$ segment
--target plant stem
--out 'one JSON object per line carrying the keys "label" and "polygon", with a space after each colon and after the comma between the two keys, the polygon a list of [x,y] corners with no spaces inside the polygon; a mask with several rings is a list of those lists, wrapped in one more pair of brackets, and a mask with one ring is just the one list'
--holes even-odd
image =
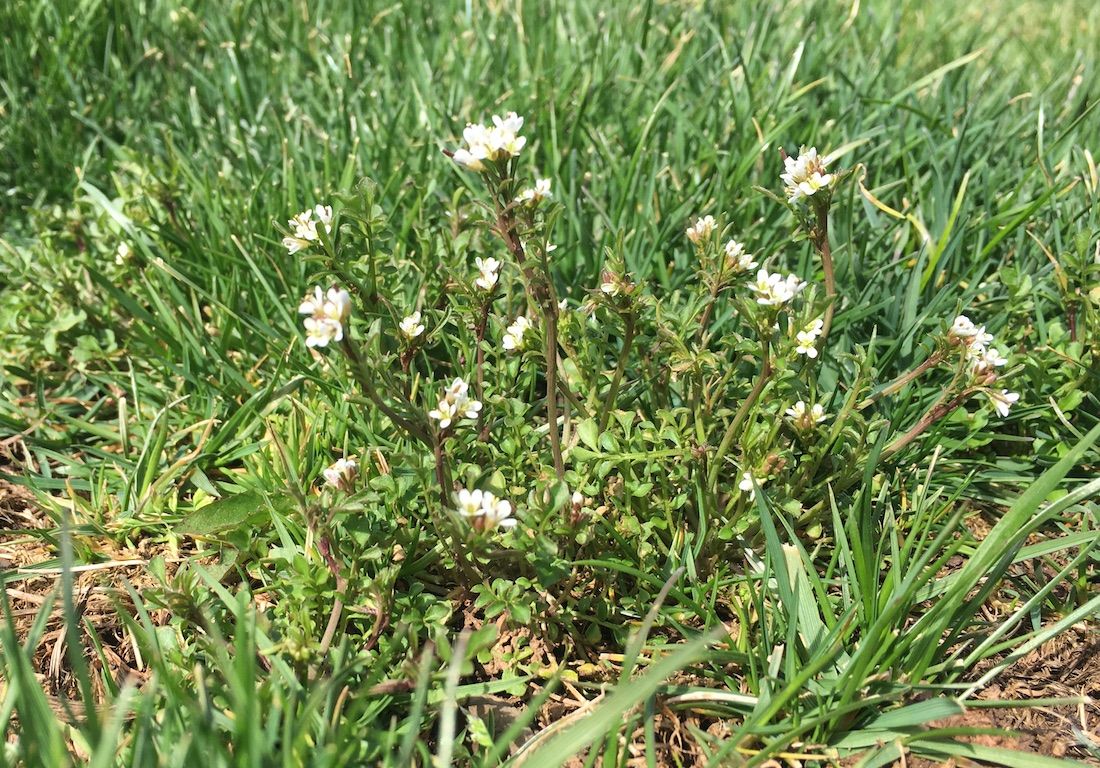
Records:
{"label": "plant stem", "polygon": [[444,440],[444,435],[440,433],[435,436],[433,444],[433,450],[436,480],[440,490],[441,505],[448,507],[451,502],[451,496],[453,488],[449,473],[443,448]]}
{"label": "plant stem", "polygon": [[606,428],[617,397],[635,335],[636,320],[633,311],[625,316],[624,322],[625,326],[623,342],[620,351],[615,372],[607,394],[599,421],[598,432],[602,433]]}
{"label": "plant stem", "polygon": [[558,424],[557,405],[557,318],[556,311],[545,312],[545,347],[547,394],[547,416],[551,446],[556,475],[560,481],[564,476],[564,465],[560,443],[561,437]]}
{"label": "plant stem", "polygon": [[[484,403],[484,374],[485,354],[483,345],[492,298],[492,291],[490,295],[485,301],[479,319],[475,327],[476,347],[476,391],[478,400]],[[479,439],[484,442],[488,439],[488,426],[483,429],[479,430]],[[479,425],[483,424],[485,417],[484,409],[479,413],[478,420]]]}
{"label": "plant stem", "polygon": [[813,243],[821,258],[824,275],[825,288],[828,305],[824,314],[822,331],[820,341],[823,349],[830,331],[835,310],[837,292],[836,285],[834,267],[828,233],[828,203],[815,204],[817,220],[813,235]]}
{"label": "plant stem", "polygon": [[715,455],[708,482],[709,487],[715,488],[717,482],[719,469],[733,442],[740,434],[741,429],[752,407],[760,395],[771,374],[770,348],[769,343],[766,339],[762,344],[762,353],[763,365],[759,375],[751,391],[743,401],[733,420],[727,429]]}
{"label": "plant stem", "polygon": [[879,391],[869,396],[857,406],[857,410],[864,410],[877,402],[884,397],[889,396],[899,391],[922,374],[942,361],[946,355],[941,351],[935,351],[927,359],[912,370],[900,376]]}
{"label": "plant stem", "polygon": [[696,333],[696,344],[702,343],[706,328],[710,321],[721,288],[727,261],[724,254],[720,254],[720,264],[717,276],[711,288],[709,295],[709,300],[700,317],[699,326]]}
{"label": "plant stem", "polygon": [[494,197],[496,204],[498,232],[523,272],[529,299],[540,308],[544,324],[544,350],[547,391],[547,419],[555,471],[559,480],[564,477],[564,465],[560,443],[561,437],[558,424],[557,403],[558,390],[557,371],[557,305],[553,298],[549,274],[544,271],[541,275],[527,259],[524,248],[516,230],[516,223],[506,204]]}
{"label": "plant stem", "polygon": [[914,440],[930,426],[953,411],[971,395],[973,390],[968,388],[953,398],[949,398],[946,392],[907,433],[898,438],[883,450],[882,456],[888,458],[898,453]]}
{"label": "plant stem", "polygon": [[430,435],[423,425],[417,423],[403,416],[385,402],[378,392],[365,369],[365,363],[346,334],[341,345],[351,364],[352,373],[357,382],[373,403],[395,424],[406,431],[410,435],[425,444],[431,444]]}
{"label": "plant stem", "polygon": [[324,657],[330,647],[341,618],[344,604],[343,599],[347,589],[347,580],[342,576],[339,563],[333,553],[332,543],[327,535],[322,535],[317,542],[317,548],[326,564],[336,581],[337,592],[326,628],[320,643],[319,656]]}

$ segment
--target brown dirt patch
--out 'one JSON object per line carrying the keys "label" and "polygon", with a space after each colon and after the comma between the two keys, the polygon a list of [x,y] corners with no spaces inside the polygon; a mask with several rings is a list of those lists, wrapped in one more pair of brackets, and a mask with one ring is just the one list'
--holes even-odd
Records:
{"label": "brown dirt patch", "polygon": [[[82,717],[79,691],[66,644],[68,640],[60,594],[61,570],[57,563],[56,524],[35,502],[34,495],[26,488],[0,479],[0,576],[17,635],[22,642],[44,610],[49,612],[44,631],[35,648],[32,664],[48,700],[61,717],[69,720]],[[117,548],[106,538],[93,541],[96,562],[79,566],[74,574],[73,601],[80,620],[80,637],[83,655],[90,668],[96,702],[107,700],[109,693],[103,681],[108,678],[118,685],[145,681],[148,671],[121,614],[135,615],[127,585],[133,586],[139,593],[158,584],[148,565],[155,556],[165,557],[166,572],[174,571],[180,557],[166,557],[153,542],[143,541],[135,548]],[[163,611],[153,611],[153,621],[168,619]]]}
{"label": "brown dirt patch", "polygon": [[[1095,624],[1086,623],[1077,626],[1044,644],[1021,659],[978,695],[980,700],[1017,700],[1047,698],[1086,697],[1086,702],[1076,706],[1050,706],[1004,709],[971,709],[965,714],[935,723],[939,727],[955,727],[996,729],[1013,732],[1005,735],[982,735],[963,739],[972,743],[1079,760],[1088,765],[1100,766],[1100,762],[1080,741],[1091,741],[1095,750],[1100,751],[1100,635]],[[932,766],[937,763],[911,761],[910,765]]]}

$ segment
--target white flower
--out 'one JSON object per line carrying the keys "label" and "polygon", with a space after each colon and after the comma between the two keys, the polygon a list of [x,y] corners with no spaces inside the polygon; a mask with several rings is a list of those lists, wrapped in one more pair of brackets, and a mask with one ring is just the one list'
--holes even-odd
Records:
{"label": "white flower", "polygon": [[768,306],[783,306],[793,299],[807,284],[791,273],[785,279],[777,273],[769,274],[765,269],[761,269],[758,273],[756,280],[748,286],[757,296],[757,303]]}
{"label": "white flower", "polygon": [[744,273],[756,268],[758,264],[754,259],[752,254],[747,253],[743,244],[731,239],[725,244],[724,248],[727,259],[727,268],[731,269],[735,274]]}
{"label": "white flower", "polygon": [[788,200],[793,203],[805,197],[810,197],[820,190],[828,187],[834,181],[834,176],[826,172],[826,160],[818,155],[816,148],[807,149],[803,147],[797,158],[787,157],[784,161],[785,172],[781,175],[781,179],[785,185]]}
{"label": "white flower", "polygon": [[314,212],[317,216],[319,221],[324,227],[326,233],[331,233],[331,227],[333,216],[333,212],[331,206],[327,206],[319,204],[314,207]]}
{"label": "white flower", "polygon": [[460,401],[456,402],[455,406],[459,414],[466,419],[476,419],[482,407],[482,402],[464,397]]}
{"label": "white flower", "polygon": [[[742,478],[738,485],[739,489],[749,494],[749,500],[753,501],[755,498],[754,478],[750,472],[746,471],[742,474]],[[756,484],[762,486],[764,485],[766,479],[755,478]]]}
{"label": "white flower", "polygon": [[536,205],[543,200],[552,198],[551,187],[551,180],[547,179],[537,179],[535,183],[534,187],[525,189],[518,195],[515,201],[518,204]]}
{"label": "white flower", "polygon": [[503,118],[496,115],[491,116],[494,126],[489,132],[489,145],[496,158],[507,156],[514,157],[520,153],[525,145],[526,139],[518,134],[525,120],[514,112],[510,112]]}
{"label": "white flower", "polygon": [[525,145],[527,139],[517,134],[523,124],[523,119],[512,111],[503,118],[496,115],[492,117],[493,127],[489,128],[481,124],[468,124],[462,133],[467,146],[456,150],[453,155],[454,161],[474,171],[485,171],[485,162],[498,160],[518,155]]}
{"label": "white flower", "polygon": [[453,380],[451,384],[443,393],[438,402],[437,408],[429,411],[429,417],[439,422],[439,430],[445,430],[456,420],[461,418],[470,419],[476,419],[482,407],[480,402],[469,397],[468,392],[469,386],[462,378],[458,377]]}
{"label": "white flower", "polygon": [[296,237],[308,241],[317,240],[317,223],[312,220],[313,212],[310,208],[292,217],[288,222],[288,226]]}
{"label": "white flower", "polygon": [[786,415],[793,421],[799,421],[805,416],[806,410],[806,405],[804,401],[797,401],[793,407],[786,410]]}
{"label": "white flower", "polygon": [[976,326],[966,315],[960,315],[955,318],[949,331],[949,338],[964,347],[965,357],[970,361],[972,373],[979,374],[987,372],[1007,362],[997,350],[988,348],[994,339],[993,335],[987,332],[985,326]]}
{"label": "white flower", "polygon": [[526,332],[530,327],[530,323],[525,316],[521,315],[508,327],[502,339],[502,348],[507,351],[520,350],[524,347],[524,336]]}
{"label": "white flower", "polygon": [[986,392],[999,416],[1003,418],[1008,416],[1011,406],[1019,400],[1020,394],[1004,390],[997,392],[990,389]]}
{"label": "white flower", "polygon": [[416,338],[424,332],[425,326],[421,322],[421,312],[415,311],[400,321],[399,326],[401,332],[407,339],[411,340]]}
{"label": "white flower", "polygon": [[686,234],[689,240],[694,244],[699,245],[706,242],[710,238],[716,227],[716,222],[713,216],[708,215],[697,220],[694,225],[690,226],[686,229]]}
{"label": "white flower", "polygon": [[499,277],[498,273],[501,265],[499,261],[492,257],[484,258],[476,257],[475,262],[480,275],[475,280],[475,285],[482,290],[488,292],[492,290],[496,285]]}
{"label": "white flower", "polygon": [[499,499],[492,493],[488,491],[461,489],[457,495],[457,507],[460,514],[469,520],[472,527],[479,532],[485,532],[498,527],[507,529],[515,526],[517,522],[512,516],[512,505],[507,500]]}
{"label": "white flower", "polygon": [[974,330],[970,343],[971,348],[977,348],[984,351],[985,347],[993,341],[993,335],[987,332],[984,326],[980,326]]}
{"label": "white flower", "polygon": [[[317,227],[319,222],[324,228],[326,233],[330,233],[333,214],[331,207],[318,204],[312,209],[305,210],[288,220],[288,227],[292,234],[283,238],[282,243],[291,255],[299,251],[309,248],[311,244],[319,240]],[[315,213],[318,221],[312,220]]]}
{"label": "white flower", "polygon": [[512,506],[509,501],[497,498],[491,493],[485,492],[483,496],[483,529],[501,528],[508,529],[516,526],[518,521],[512,517]]}
{"label": "white flower", "polygon": [[480,490],[475,490],[461,489],[457,495],[458,509],[459,513],[466,517],[476,517],[483,514],[482,502],[484,493]]}
{"label": "white flower", "polygon": [[786,414],[790,419],[794,426],[801,431],[811,431],[816,425],[825,421],[826,417],[823,406],[816,404],[809,408],[804,401],[797,401],[793,407],[786,410]]}
{"label": "white flower", "polygon": [[358,475],[358,464],[354,458],[341,458],[325,469],[322,473],[327,484],[339,490],[346,491],[351,490]]}
{"label": "white flower", "polygon": [[812,359],[818,357],[818,351],[816,347],[816,341],[823,331],[823,320],[819,318],[812,321],[796,333],[796,354],[802,354]]}
{"label": "white flower", "polygon": [[456,416],[457,410],[454,404],[449,400],[445,398],[439,400],[437,408],[429,411],[429,417],[438,421],[440,430],[447,429],[451,424]]}
{"label": "white flower", "polygon": [[970,319],[965,315],[959,315],[954,320],[949,333],[961,339],[966,339],[974,336],[977,331],[976,327]]}
{"label": "white flower", "polygon": [[992,372],[995,368],[1003,366],[1007,364],[1007,359],[1002,356],[999,350],[994,347],[982,348],[981,353],[972,356],[968,355],[971,359],[971,368],[974,374],[978,375]]}
{"label": "white flower", "polygon": [[327,294],[322,292],[322,288],[317,286],[312,296],[308,295],[299,305],[299,313],[307,316],[304,321],[307,337],[306,344],[310,347],[325,347],[332,341],[342,341],[344,334],[344,324],[351,313],[351,299],[347,291],[333,287],[328,290]]}
{"label": "white flower", "polygon": [[117,248],[115,259],[116,265],[122,265],[131,257],[131,250],[129,246],[126,242],[120,242]]}
{"label": "white flower", "polygon": [[288,250],[288,255],[292,255],[300,251],[310,247],[310,241],[302,238],[291,236],[287,236],[282,239],[282,245]]}

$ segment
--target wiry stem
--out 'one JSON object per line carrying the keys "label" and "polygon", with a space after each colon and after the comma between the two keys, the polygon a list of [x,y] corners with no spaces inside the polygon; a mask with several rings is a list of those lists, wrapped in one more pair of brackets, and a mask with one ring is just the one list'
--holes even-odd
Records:
{"label": "wiry stem", "polygon": [[529,296],[540,309],[544,324],[544,350],[547,391],[547,418],[554,465],[559,480],[564,477],[564,463],[560,444],[561,438],[558,422],[557,325],[557,305],[553,298],[548,275],[542,274],[527,260],[525,250],[516,230],[516,223],[507,207],[497,200],[497,230],[523,272]]}
{"label": "wiry stem", "polygon": [[561,436],[558,424],[557,400],[557,317],[556,310],[545,314],[545,348],[547,391],[547,416],[551,446],[556,475],[560,481],[564,476],[564,464],[560,442]]}
{"label": "wiry stem", "polygon": [[[478,400],[484,403],[484,378],[485,352],[483,346],[492,299],[492,294],[484,302],[479,319],[475,327],[476,349],[476,391]],[[488,437],[489,428],[487,424],[479,431],[479,439],[484,442]],[[485,420],[485,413],[483,409],[479,414],[478,421],[480,425]]]}
{"label": "wiry stem", "polygon": [[882,389],[866,398],[857,406],[857,410],[863,411],[880,400],[897,392],[943,360],[945,356],[941,350],[932,354],[923,362],[912,370],[900,376]]}
{"label": "wiry stem", "polygon": [[435,436],[433,448],[435,475],[440,491],[441,504],[445,507],[449,506],[451,502],[451,496],[453,489],[446,461],[444,449],[444,434],[441,432]]}
{"label": "wiry stem", "polygon": [[896,454],[907,446],[934,423],[949,414],[969,398],[973,391],[969,388],[952,398],[946,393],[931,407],[911,429],[894,441],[884,449],[882,456],[888,458]]}
{"label": "wiry stem", "polygon": [[696,344],[702,343],[706,329],[709,323],[716,304],[718,295],[721,289],[727,261],[723,254],[720,258],[720,264],[717,276],[712,285],[709,294],[709,299],[700,317],[699,326],[696,333]]}
{"label": "wiry stem", "polygon": [[755,402],[759,397],[771,373],[770,347],[768,341],[764,341],[762,345],[762,352],[763,364],[759,375],[751,391],[742,403],[733,420],[730,424],[716,452],[710,474],[708,485],[714,487],[717,481],[719,469],[733,442],[740,434],[741,428]]}
{"label": "wiry stem", "polygon": [[324,634],[321,641],[318,655],[323,658],[330,647],[341,618],[344,604],[343,600],[347,587],[347,580],[342,575],[339,564],[334,555],[332,541],[326,536],[320,536],[316,547],[336,581],[337,593]]}
{"label": "wiry stem", "polygon": [[837,298],[837,294],[834,267],[828,233],[828,202],[815,204],[816,222],[812,237],[813,244],[821,258],[824,275],[825,289],[828,305],[824,315],[821,336],[821,343],[823,347],[831,329]]}
{"label": "wiry stem", "polygon": [[625,317],[624,338],[611,384],[608,391],[599,421],[598,431],[602,433],[606,428],[615,403],[628,360],[635,334],[635,317],[632,312]]}
{"label": "wiry stem", "polygon": [[385,401],[378,392],[365,369],[364,362],[357,349],[345,334],[342,344],[342,348],[351,363],[351,368],[353,376],[372,402],[395,424],[406,431],[409,435],[426,444],[430,444],[431,440],[428,432],[424,425],[419,424],[400,414]]}

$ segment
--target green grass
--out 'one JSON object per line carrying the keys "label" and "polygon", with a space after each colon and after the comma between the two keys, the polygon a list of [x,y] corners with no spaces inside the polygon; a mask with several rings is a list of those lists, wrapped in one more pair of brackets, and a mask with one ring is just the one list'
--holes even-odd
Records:
{"label": "green grass", "polygon": [[[582,749],[588,765],[625,765],[625,738],[654,766],[668,736],[666,711],[705,713],[726,723],[723,738],[687,725],[697,760],[752,765],[795,752],[884,766],[901,754],[967,754],[991,764],[1040,766],[1039,757],[984,751],[926,723],[963,711],[980,661],[998,668],[1075,622],[1095,620],[1100,231],[1098,183],[1100,8],[1090,1],[1004,2],[991,9],[960,1],[640,2],[162,2],[13,0],[0,8],[0,473],[34,491],[46,528],[10,532],[7,542],[38,542],[63,573],[32,627],[5,602],[0,718],[11,738],[0,764],[203,765],[497,764],[533,736],[524,765],[555,765]],[[473,256],[507,256],[483,221],[484,184],[446,158],[466,124],[512,109],[526,117],[520,174],[553,179],[557,217],[548,222],[554,290],[574,308],[599,287],[605,265],[625,270],[646,300],[563,321],[568,381],[591,418],[571,410],[565,479],[559,483],[548,448],[542,356],[488,358],[491,439],[452,442],[454,478],[502,492],[516,503],[520,527],[506,537],[471,538],[440,506],[431,453],[374,406],[333,348],[316,361],[304,350],[296,304],[313,283],[357,282],[354,336],[372,365],[366,382],[425,406],[442,383],[474,369],[473,306],[458,285],[471,279]],[[720,461],[716,449],[760,371],[758,342],[732,289],[701,344],[694,334],[706,298],[684,226],[710,213],[774,269],[799,273],[820,305],[821,261],[780,202],[780,148],[841,150],[829,226],[840,297],[827,351],[814,366],[781,364]],[[894,454],[888,447],[934,404],[951,377],[941,370],[856,413],[857,401],[921,363],[959,310],[986,325],[1011,357],[1004,385],[1022,395],[1006,420],[975,398]],[[105,581],[120,618],[108,629],[79,621],[70,567],[133,557],[151,560],[136,582]],[[328,257],[290,257],[280,243],[283,222],[315,202],[333,202],[343,223]],[[35,673],[44,631],[66,616],[65,697],[84,702],[83,717],[57,718]],[[801,398],[826,405],[831,439],[802,445],[779,427],[784,409]],[[416,306],[430,319],[429,342],[404,378],[395,359],[394,322]],[[351,497],[314,494],[320,471],[344,453],[360,456],[364,482]],[[588,717],[536,723],[538,707],[568,685],[595,701]],[[518,270],[506,271],[488,337],[493,340],[526,305]],[[736,488],[743,462],[766,463],[773,451],[786,461],[750,503]],[[570,525],[568,494],[578,488],[607,510]],[[144,677],[136,688],[111,673],[116,644]],[[996,526],[979,542],[962,521],[979,512]],[[992,595],[1010,608],[995,622],[977,609]],[[327,567],[318,540],[336,542],[337,568]],[[5,570],[4,585],[25,586],[28,574]]]}

